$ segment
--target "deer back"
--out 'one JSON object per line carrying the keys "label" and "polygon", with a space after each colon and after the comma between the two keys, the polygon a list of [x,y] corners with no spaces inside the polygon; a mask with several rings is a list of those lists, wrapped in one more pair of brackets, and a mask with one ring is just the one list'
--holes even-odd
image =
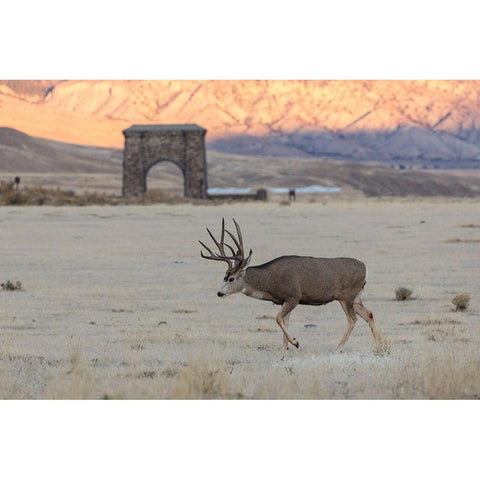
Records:
{"label": "deer back", "polygon": [[301,304],[320,305],[336,300],[353,300],[365,284],[366,270],[365,264],[357,259],[344,257],[338,258],[323,258],[296,256],[282,256],[262,265],[250,267],[246,270],[245,281],[252,287],[267,294],[274,299],[274,303],[282,303],[288,298],[297,299]]}

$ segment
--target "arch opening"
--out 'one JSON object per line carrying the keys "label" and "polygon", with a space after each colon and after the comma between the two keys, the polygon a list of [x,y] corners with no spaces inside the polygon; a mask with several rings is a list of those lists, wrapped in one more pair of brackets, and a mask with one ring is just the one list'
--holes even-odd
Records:
{"label": "arch opening", "polygon": [[144,168],[144,188],[147,192],[147,181],[148,183],[148,191],[156,192],[161,191],[170,197],[181,197],[185,196],[185,174],[183,169],[177,162],[164,158],[160,158],[146,164]]}

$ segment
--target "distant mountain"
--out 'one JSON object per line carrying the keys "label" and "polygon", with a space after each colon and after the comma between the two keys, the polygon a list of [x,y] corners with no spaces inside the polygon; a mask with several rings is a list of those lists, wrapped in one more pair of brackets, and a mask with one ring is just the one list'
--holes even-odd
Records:
{"label": "distant mountain", "polygon": [[18,80],[0,80],[0,85],[5,85],[10,90],[4,89],[4,93],[9,93],[19,97],[33,101],[40,101],[52,91],[58,84],[62,82],[61,80],[36,80],[32,81]]}
{"label": "distant mountain", "polygon": [[36,136],[76,143],[123,147],[122,130],[134,123],[196,123],[208,129],[207,139],[210,147],[229,153],[308,157],[318,157],[414,164],[418,166],[446,168],[454,167],[475,168],[480,166],[480,81],[130,81],[7,81],[0,81],[0,125],[16,128]]}

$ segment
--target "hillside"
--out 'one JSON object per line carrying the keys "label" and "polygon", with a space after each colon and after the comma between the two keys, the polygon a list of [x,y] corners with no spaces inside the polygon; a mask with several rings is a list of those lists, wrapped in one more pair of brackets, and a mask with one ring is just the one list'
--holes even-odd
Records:
{"label": "hillside", "polygon": [[122,150],[105,148],[92,147],[70,144],[32,137],[13,129],[0,127],[0,171],[15,173],[29,172],[34,173],[57,173],[61,172],[70,173],[112,173],[119,170],[123,154]]}
{"label": "hillside", "polygon": [[[454,196],[471,197],[480,195],[480,170],[470,171],[429,171],[399,170],[377,164],[327,160],[319,158],[281,157],[230,154],[213,150],[207,150],[209,187],[303,187],[313,185],[342,187],[342,197],[371,196],[404,196],[408,195],[427,196]],[[21,174],[22,186],[35,185],[79,191],[89,190],[104,191],[119,194],[121,190],[122,172],[122,150],[62,143],[33,137],[9,128],[0,128],[0,181],[9,181],[17,174]],[[169,163],[164,163],[154,167],[148,177],[148,187],[160,189],[176,194],[183,194],[183,180],[179,168]],[[266,165],[269,167],[260,169],[258,165]]]}
{"label": "hillside", "polygon": [[122,148],[123,144],[122,130],[134,123],[197,123],[208,129],[207,141],[210,148],[229,153],[299,157],[324,157],[340,159],[412,164],[422,167],[453,168],[475,168],[480,166],[480,82],[474,81],[121,81],[44,81],[0,81],[0,125],[18,129],[32,135],[66,142]]}

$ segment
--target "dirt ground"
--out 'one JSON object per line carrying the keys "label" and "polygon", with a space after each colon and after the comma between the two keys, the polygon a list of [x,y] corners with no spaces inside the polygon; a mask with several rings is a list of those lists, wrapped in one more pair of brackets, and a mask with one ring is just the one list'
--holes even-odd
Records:
{"label": "dirt ground", "polygon": [[[479,281],[480,239],[479,201],[463,199],[322,201],[320,196],[317,201],[291,203],[240,203],[210,206],[192,204],[108,207],[4,207],[0,208],[1,282],[22,282],[22,291],[0,291],[0,398],[287,398],[480,398],[480,332]],[[360,318],[342,354],[333,353],[348,323],[337,302],[320,307],[298,306],[290,318],[290,333],[300,341],[300,349],[282,350],[282,334],[275,321],[278,306],[238,294],[221,300],[216,293],[225,271],[223,263],[202,260],[197,240],[210,241],[205,226],[218,232],[223,215],[230,223],[233,216],[242,226],[245,246],[253,249],[252,266],[285,254],[356,257],[367,263],[369,274],[363,301],[374,313],[378,327],[389,341],[382,349],[376,348],[366,323]],[[451,298],[460,293],[471,294],[470,306],[466,312],[454,312]],[[395,290],[402,285],[413,290],[413,301],[395,301]]]}

